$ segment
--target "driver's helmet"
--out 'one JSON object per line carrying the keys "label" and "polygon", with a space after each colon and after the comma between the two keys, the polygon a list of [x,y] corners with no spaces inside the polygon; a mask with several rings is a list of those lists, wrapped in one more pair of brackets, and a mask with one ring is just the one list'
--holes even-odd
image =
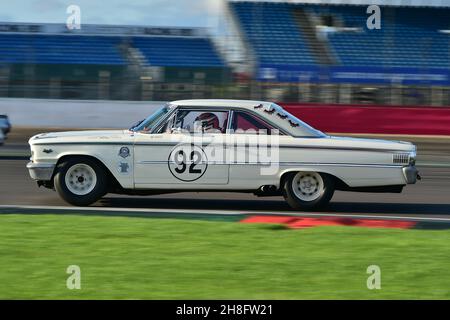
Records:
{"label": "driver's helmet", "polygon": [[202,114],[198,116],[195,120],[196,122],[200,122],[201,123],[201,127],[203,131],[219,130],[220,132],[219,120],[217,116],[215,114],[211,113],[202,113]]}

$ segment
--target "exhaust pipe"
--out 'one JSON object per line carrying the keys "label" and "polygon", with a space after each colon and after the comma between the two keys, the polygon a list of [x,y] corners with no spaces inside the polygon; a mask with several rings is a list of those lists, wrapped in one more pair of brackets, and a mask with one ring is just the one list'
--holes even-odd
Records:
{"label": "exhaust pipe", "polygon": [[274,185],[264,185],[259,188],[259,190],[255,194],[259,196],[272,195],[277,195],[277,187]]}

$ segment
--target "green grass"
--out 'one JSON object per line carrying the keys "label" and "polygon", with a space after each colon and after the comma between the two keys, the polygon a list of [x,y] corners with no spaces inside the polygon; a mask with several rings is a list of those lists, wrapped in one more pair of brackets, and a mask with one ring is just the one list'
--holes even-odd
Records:
{"label": "green grass", "polygon": [[[279,299],[329,298],[348,299],[411,298],[450,298],[450,231],[376,229],[347,227],[325,227],[302,230],[288,230],[270,225],[254,225],[228,222],[100,216],[11,214],[0,216],[0,299],[16,299],[77,298],[118,299]],[[67,290],[66,285],[66,268],[70,265],[79,265],[81,269],[81,290]],[[368,290],[366,268],[374,264],[381,267],[381,290]]]}

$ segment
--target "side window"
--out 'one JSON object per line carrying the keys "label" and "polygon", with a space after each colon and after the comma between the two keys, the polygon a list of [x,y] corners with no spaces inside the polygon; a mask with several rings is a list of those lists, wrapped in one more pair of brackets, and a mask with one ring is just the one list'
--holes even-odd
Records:
{"label": "side window", "polygon": [[191,133],[195,132],[214,133],[225,133],[227,128],[228,122],[228,111],[215,111],[217,112],[194,110],[179,110],[177,113],[176,118],[172,126],[172,130],[180,130]]}
{"label": "side window", "polygon": [[275,129],[272,126],[255,117],[254,116],[244,112],[235,111],[233,114],[233,118],[232,127],[234,133],[255,133],[270,134],[271,129]]}

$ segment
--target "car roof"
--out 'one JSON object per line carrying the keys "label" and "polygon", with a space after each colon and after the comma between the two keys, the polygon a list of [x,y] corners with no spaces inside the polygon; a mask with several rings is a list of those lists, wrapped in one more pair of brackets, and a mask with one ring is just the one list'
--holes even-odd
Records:
{"label": "car roof", "polygon": [[[241,108],[248,109],[259,114],[264,119],[269,123],[293,136],[312,137],[324,137],[323,133],[311,127],[300,120],[295,118],[295,122],[299,122],[297,126],[293,127],[289,122],[291,118],[283,118],[275,116],[272,112],[266,112],[273,104],[280,108],[282,108],[271,102],[252,100],[241,100],[219,99],[192,99],[190,100],[179,100],[170,102],[170,105],[181,107],[197,107],[218,108],[222,108],[226,107],[231,108]],[[262,108],[256,108],[254,107],[262,105]]]}
{"label": "car roof", "polygon": [[250,100],[243,100],[221,99],[190,99],[188,100],[179,100],[170,102],[170,104],[181,106],[187,106],[210,107],[212,108],[217,107],[232,107],[249,108],[253,108],[259,105],[269,105],[273,102]]}

